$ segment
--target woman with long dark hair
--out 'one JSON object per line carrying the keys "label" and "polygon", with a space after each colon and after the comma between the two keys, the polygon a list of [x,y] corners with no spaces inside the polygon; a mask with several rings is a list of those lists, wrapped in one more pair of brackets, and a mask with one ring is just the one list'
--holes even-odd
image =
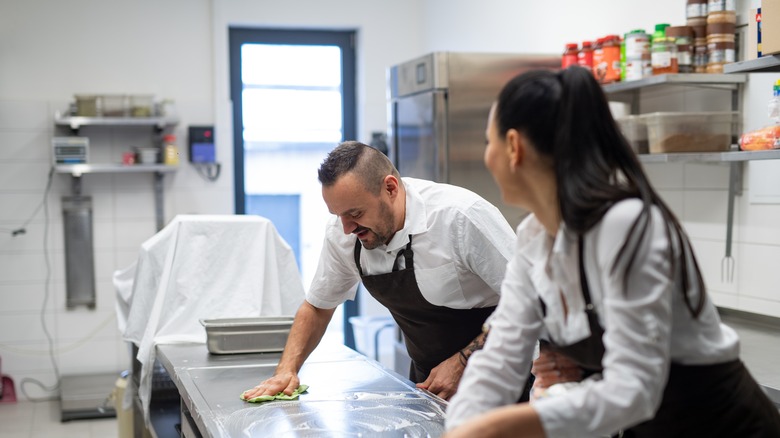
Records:
{"label": "woman with long dark hair", "polygon": [[[706,436],[751,437],[780,437],[780,415],[739,359],[739,338],[733,330],[721,323],[716,307],[709,298],[690,242],[679,221],[653,188],[612,117],[601,87],[587,70],[575,67],[558,72],[534,71],[516,77],[503,87],[488,119],[485,161],[501,190],[504,201],[533,212],[518,228],[516,251],[507,268],[500,303],[493,317],[485,348],[473,355],[447,412],[448,437],[601,436],[615,434],[642,437]],[[580,365],[588,377],[568,391],[536,400],[533,404],[515,404],[532,360],[535,339],[541,339],[543,347],[565,354]]]}

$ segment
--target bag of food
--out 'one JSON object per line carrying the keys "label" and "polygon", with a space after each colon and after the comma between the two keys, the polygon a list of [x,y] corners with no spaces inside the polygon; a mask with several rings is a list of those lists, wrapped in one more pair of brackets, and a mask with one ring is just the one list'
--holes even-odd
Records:
{"label": "bag of food", "polygon": [[780,149],[780,125],[772,125],[763,128],[742,134],[739,141],[740,150],[752,151],[761,150]]}

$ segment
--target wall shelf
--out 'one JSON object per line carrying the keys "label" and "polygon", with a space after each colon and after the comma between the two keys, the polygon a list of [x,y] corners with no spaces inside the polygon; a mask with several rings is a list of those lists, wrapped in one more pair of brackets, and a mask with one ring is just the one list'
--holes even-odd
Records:
{"label": "wall shelf", "polygon": [[83,126],[150,126],[160,129],[178,124],[179,119],[171,117],[94,117],[64,116],[57,113],[54,120],[56,125],[63,126],[68,126],[73,130],[77,130]]}
{"label": "wall shelf", "polygon": [[622,94],[627,94],[631,96],[643,89],[650,87],[669,85],[699,86],[723,89],[736,89],[740,84],[744,84],[747,80],[747,76],[743,74],[718,74],[696,73],[687,73],[685,74],[668,74],[651,76],[637,80],[612,83],[603,85],[604,92],[609,95],[611,99]]}
{"label": "wall shelf", "polygon": [[739,73],[745,73],[780,72],[780,55],[768,55],[760,58],[732,63],[724,65],[724,73],[728,74]]}
{"label": "wall shelf", "polygon": [[640,161],[646,163],[690,162],[739,162],[755,160],[769,160],[780,159],[780,150],[767,150],[763,151],[739,151],[717,152],[691,153],[642,154],[638,155]]}
{"label": "wall shelf", "polygon": [[55,166],[55,172],[62,174],[70,174],[75,177],[81,176],[82,174],[93,173],[146,173],[150,172],[167,173],[178,171],[178,166],[174,166],[162,164],[137,164],[133,165],[113,164],[59,164]]}

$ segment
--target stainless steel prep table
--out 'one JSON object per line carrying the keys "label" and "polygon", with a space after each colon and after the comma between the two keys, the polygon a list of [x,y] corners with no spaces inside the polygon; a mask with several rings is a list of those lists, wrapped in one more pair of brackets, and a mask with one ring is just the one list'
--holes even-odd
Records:
{"label": "stainless steel prep table", "polygon": [[342,345],[322,344],[312,354],[299,373],[301,382],[311,387],[296,401],[277,401],[259,404],[247,403],[239,399],[240,393],[272,375],[281,354],[210,355],[204,344],[157,345],[157,358],[174,381],[181,397],[181,426],[183,436],[228,437],[278,436],[340,436],[436,437],[443,434],[446,402],[416,388],[412,382]]}

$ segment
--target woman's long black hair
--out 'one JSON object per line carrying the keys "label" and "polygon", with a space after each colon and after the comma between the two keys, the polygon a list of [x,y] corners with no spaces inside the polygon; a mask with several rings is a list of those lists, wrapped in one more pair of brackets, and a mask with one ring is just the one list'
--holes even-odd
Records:
{"label": "woman's long black hair", "polygon": [[[649,225],[651,206],[656,205],[666,222],[672,273],[681,268],[684,301],[692,315],[698,316],[703,306],[705,290],[703,279],[686,234],[675,216],[652,187],[637,158],[612,117],[606,97],[590,71],[580,67],[571,67],[558,72],[543,70],[526,72],[510,80],[500,92],[496,106],[496,121],[500,135],[505,136],[509,129],[515,129],[528,137],[539,153],[551,159],[556,175],[558,200],[562,218],[567,227],[581,236],[599,222],[606,213],[615,203],[628,198],[639,198],[643,204],[642,211],[632,225],[627,238],[621,247],[612,270],[616,269],[618,260],[628,255],[628,259],[623,278],[626,287],[628,274],[635,261],[640,242]],[[692,303],[693,286],[699,289],[698,299]],[[680,248],[680,257],[673,257],[674,248]],[[695,279],[695,286],[690,281],[691,277]]]}

